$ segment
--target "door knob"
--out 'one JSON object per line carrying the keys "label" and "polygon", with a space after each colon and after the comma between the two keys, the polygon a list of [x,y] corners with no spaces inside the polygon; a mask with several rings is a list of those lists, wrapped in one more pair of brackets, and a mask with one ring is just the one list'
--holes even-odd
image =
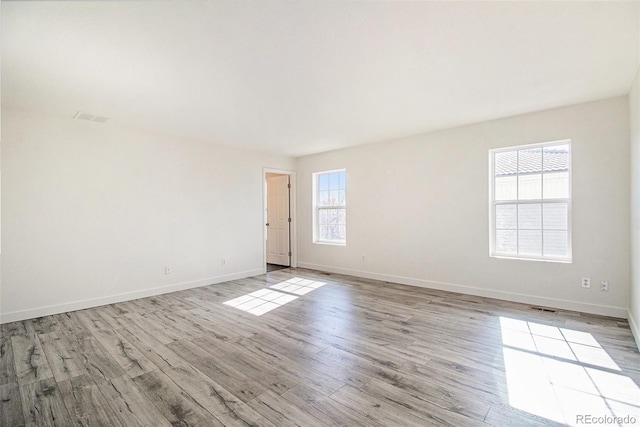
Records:
{"label": "door knob", "polygon": [[266,223],[266,226],[269,226],[269,223]]}

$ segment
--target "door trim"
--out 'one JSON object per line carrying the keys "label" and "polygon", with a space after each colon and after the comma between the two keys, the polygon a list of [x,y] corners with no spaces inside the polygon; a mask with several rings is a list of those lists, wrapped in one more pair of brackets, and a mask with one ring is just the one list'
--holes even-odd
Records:
{"label": "door trim", "polygon": [[262,268],[264,273],[266,273],[267,255],[267,250],[266,246],[267,238],[266,221],[267,223],[266,210],[267,201],[266,198],[266,174],[271,173],[289,175],[291,187],[290,190],[289,205],[291,218],[290,229],[290,250],[292,254],[290,260],[290,268],[297,268],[297,224],[296,201],[296,191],[297,187],[296,172],[291,170],[268,168],[264,167],[262,175],[262,223],[263,235],[262,240],[263,262]]}

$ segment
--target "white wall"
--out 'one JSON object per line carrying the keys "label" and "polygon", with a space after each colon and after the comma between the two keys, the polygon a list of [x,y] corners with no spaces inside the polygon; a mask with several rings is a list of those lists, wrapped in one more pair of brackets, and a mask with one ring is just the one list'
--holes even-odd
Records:
{"label": "white wall", "polygon": [[629,302],[629,321],[639,349],[640,349],[640,230],[640,67],[639,69],[629,96],[631,138],[631,191],[630,195],[631,199],[631,281]]}
{"label": "white wall", "polygon": [[[1,318],[4,322],[149,295],[261,273],[263,268],[262,207],[263,167],[293,169],[293,159],[155,135],[119,128],[116,120],[101,124],[62,117],[45,117],[2,110],[3,145],[2,162],[2,248],[3,256]],[[172,268],[172,274],[165,276],[165,265]]]}
{"label": "white wall", "polygon": [[[299,158],[297,164],[298,176],[299,266],[557,307],[627,317],[629,287],[629,114],[627,96],[498,120],[387,142]],[[488,219],[488,149],[561,139],[572,139],[573,183],[573,263],[567,264],[490,258]],[[312,172],[347,168],[347,243],[346,247],[312,244]],[[610,292],[598,291],[599,280],[610,280]],[[580,277],[591,277],[592,289],[580,288]]]}

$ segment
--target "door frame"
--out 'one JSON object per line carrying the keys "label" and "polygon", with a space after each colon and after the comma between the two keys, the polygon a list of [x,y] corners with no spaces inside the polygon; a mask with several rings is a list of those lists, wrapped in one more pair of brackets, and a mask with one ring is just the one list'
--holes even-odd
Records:
{"label": "door frame", "polygon": [[263,260],[263,273],[266,273],[267,255],[267,229],[265,225],[267,221],[267,217],[266,208],[267,204],[266,183],[267,174],[270,173],[285,175],[289,175],[289,179],[291,186],[289,194],[289,206],[291,218],[290,229],[290,247],[289,249],[292,254],[290,260],[290,268],[297,268],[297,238],[296,193],[296,172],[291,170],[277,169],[264,167],[262,175],[262,220],[263,238],[262,242]]}

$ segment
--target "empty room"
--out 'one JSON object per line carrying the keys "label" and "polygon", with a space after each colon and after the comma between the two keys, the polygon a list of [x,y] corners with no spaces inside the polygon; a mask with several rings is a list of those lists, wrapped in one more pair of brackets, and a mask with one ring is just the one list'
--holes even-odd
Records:
{"label": "empty room", "polygon": [[0,426],[318,426],[640,426],[640,1],[5,1],[1,2]]}

